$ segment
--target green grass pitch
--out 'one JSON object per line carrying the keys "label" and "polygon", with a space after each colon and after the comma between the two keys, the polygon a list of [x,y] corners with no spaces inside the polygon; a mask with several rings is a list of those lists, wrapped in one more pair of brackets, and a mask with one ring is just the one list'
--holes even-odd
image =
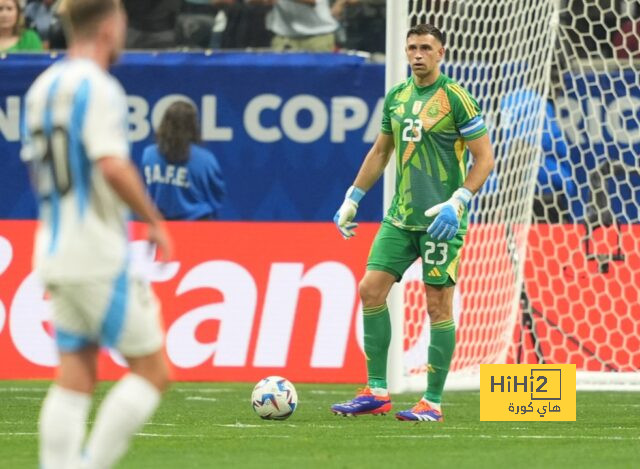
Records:
{"label": "green grass pitch", "polygon": [[[330,404],[353,397],[355,386],[298,384],[299,408],[288,421],[262,421],[254,414],[249,403],[252,383],[178,383],[173,385],[151,422],[143,428],[118,468],[200,468],[227,467],[240,468],[291,467],[307,469],[322,468],[430,467],[479,468],[519,467],[640,468],[640,393],[611,393],[579,392],[577,396],[577,422],[479,422],[479,394],[475,392],[448,392],[444,408],[446,421],[441,424],[399,422],[389,415],[383,417],[363,416],[351,418],[333,416],[329,410]],[[37,468],[37,417],[48,383],[40,381],[0,381],[0,468]],[[393,395],[394,409],[408,408],[420,397],[416,394]],[[97,395],[100,400],[109,386],[102,385]]]}

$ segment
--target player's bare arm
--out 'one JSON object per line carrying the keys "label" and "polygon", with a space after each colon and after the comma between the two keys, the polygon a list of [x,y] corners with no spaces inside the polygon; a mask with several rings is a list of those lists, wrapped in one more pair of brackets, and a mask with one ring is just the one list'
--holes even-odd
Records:
{"label": "player's bare arm", "polygon": [[125,203],[145,222],[149,224],[149,230],[148,237],[150,241],[158,246],[163,260],[168,260],[173,256],[173,250],[171,240],[163,224],[163,218],[148,198],[139,175],[133,165],[127,160],[115,157],[103,157],[98,160],[98,167],[109,184]]}
{"label": "player's bare arm", "polygon": [[449,200],[426,210],[425,216],[437,216],[426,231],[437,239],[449,240],[457,233],[459,226],[459,221],[473,194],[481,188],[495,164],[489,136],[486,134],[478,138],[466,142],[474,161],[473,165],[466,178],[463,186],[456,190]]}
{"label": "player's bare arm", "polygon": [[345,239],[355,236],[355,228],[359,225],[353,221],[356,214],[359,202],[366,193],[382,175],[392,153],[394,148],[394,141],[391,134],[380,133],[373,145],[367,154],[352,186],[348,189],[343,203],[334,216],[334,221],[337,225],[338,229]]}
{"label": "player's bare arm", "polygon": [[391,134],[380,133],[370,150],[367,154],[353,184],[356,187],[366,192],[370,189],[381,176],[384,170],[387,165],[394,148],[394,142]]}
{"label": "player's bare arm", "polygon": [[463,186],[475,194],[480,189],[493,169],[495,162],[489,136],[486,134],[479,138],[466,142],[470,152],[473,157],[474,161],[473,165],[466,178]]}

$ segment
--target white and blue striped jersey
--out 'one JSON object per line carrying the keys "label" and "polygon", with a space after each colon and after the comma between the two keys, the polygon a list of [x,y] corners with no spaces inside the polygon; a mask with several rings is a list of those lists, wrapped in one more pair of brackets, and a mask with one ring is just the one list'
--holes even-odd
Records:
{"label": "white and blue striped jersey", "polygon": [[39,225],[37,229],[34,250],[34,268],[45,282],[74,282],[98,278],[114,278],[126,267],[128,238],[127,223],[129,215],[127,207],[108,184],[95,163],[102,157],[129,158],[129,144],[127,138],[127,107],[125,93],[118,81],[88,59],[67,59],[52,65],[37,78],[26,94],[23,112],[23,138],[22,159],[28,164],[39,203]]}

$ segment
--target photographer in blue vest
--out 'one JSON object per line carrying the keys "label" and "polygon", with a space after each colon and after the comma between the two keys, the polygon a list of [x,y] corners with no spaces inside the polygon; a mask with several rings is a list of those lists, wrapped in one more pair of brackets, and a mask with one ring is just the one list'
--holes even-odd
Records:
{"label": "photographer in blue vest", "polygon": [[213,153],[197,144],[200,139],[197,110],[194,105],[186,101],[177,101],[169,106],[163,117],[156,134],[156,143],[145,148],[141,164],[145,182],[149,193],[166,220],[210,220],[218,218],[220,207],[226,191],[219,164]]}

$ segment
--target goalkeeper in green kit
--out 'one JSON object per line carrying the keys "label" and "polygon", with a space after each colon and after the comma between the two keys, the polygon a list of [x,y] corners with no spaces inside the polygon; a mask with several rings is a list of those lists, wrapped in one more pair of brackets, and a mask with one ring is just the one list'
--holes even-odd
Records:
{"label": "goalkeeper in green kit", "polygon": [[[395,413],[397,419],[412,421],[443,421],[441,398],[455,346],[455,327],[452,311],[453,296],[461,252],[467,227],[467,207],[474,193],[481,187],[495,164],[486,128],[477,103],[460,85],[440,72],[439,65],[444,55],[445,37],[435,26],[424,24],[411,28],[407,33],[406,54],[413,73],[406,81],[393,87],[385,97],[381,130],[334,219],[342,235],[347,239],[355,235],[357,225],[354,221],[359,202],[382,174],[394,149],[396,160],[396,188],[392,203],[373,242],[367,263],[367,271],[358,288],[363,304],[364,342],[368,374],[367,386],[351,401],[332,405],[332,412],[343,415],[384,414],[391,410],[391,400],[387,390],[386,374],[387,354],[391,336],[391,326],[386,299],[393,284],[400,280],[405,271],[418,258],[422,258],[423,278],[426,287],[427,309],[431,320],[427,386],[424,396],[413,408]],[[469,151],[475,160],[471,170],[467,172]]]}

